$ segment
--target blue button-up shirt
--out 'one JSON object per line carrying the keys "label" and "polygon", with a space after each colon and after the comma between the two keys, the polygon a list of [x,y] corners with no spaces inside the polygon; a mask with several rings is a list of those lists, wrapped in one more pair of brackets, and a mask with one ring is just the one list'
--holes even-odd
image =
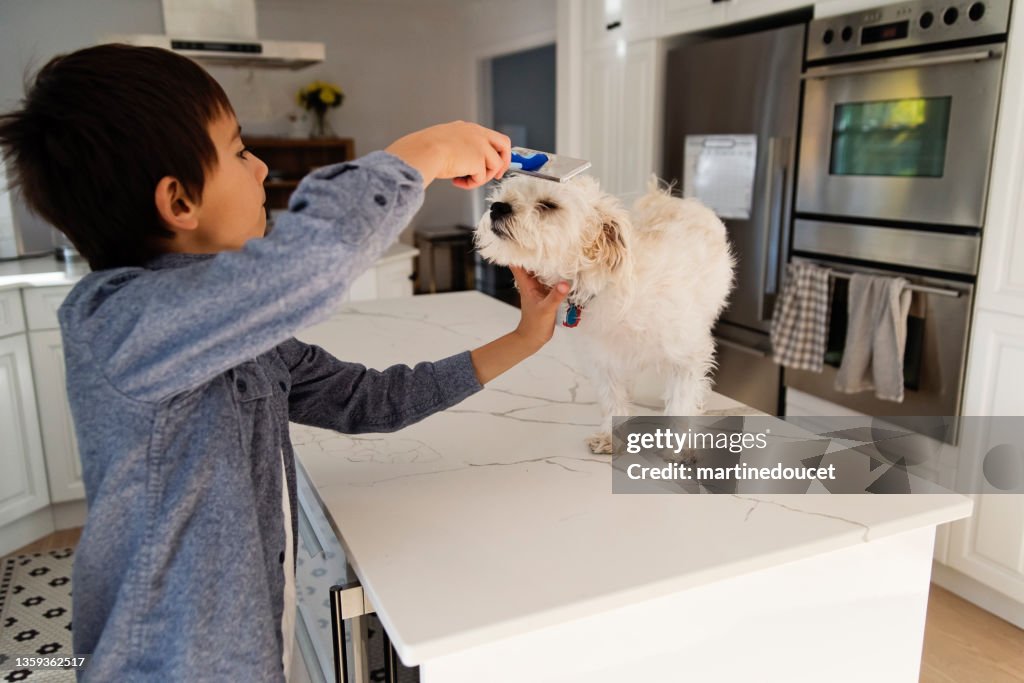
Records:
{"label": "blue button-up shirt", "polygon": [[380,256],[422,204],[422,177],[396,157],[378,151],[354,162],[322,168],[303,180],[269,236],[248,242],[241,250],[211,255],[164,254],[145,266],[92,272],[76,285],[59,311],[65,350],[68,392],[77,435],[89,513],[73,564],[73,651],[92,654],[91,664],[78,675],[81,681],[283,681],[281,620],[283,607],[285,530],[282,503],[282,456],[295,530],[295,463],[289,437],[289,421],[351,433],[394,431],[462,400],[480,388],[467,351],[435,363],[391,367],[381,372],[338,360],[320,348],[297,341],[291,335],[331,314],[350,284]]}

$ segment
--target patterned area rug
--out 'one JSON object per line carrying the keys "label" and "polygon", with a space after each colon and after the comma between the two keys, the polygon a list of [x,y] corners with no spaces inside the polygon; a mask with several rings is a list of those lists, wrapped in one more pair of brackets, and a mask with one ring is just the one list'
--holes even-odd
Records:
{"label": "patterned area rug", "polygon": [[[0,558],[0,682],[28,681],[32,683],[75,683],[75,673],[70,670],[33,670],[15,666],[13,656],[72,656],[71,609],[71,574],[73,549],[63,549],[40,553]],[[384,656],[380,633],[382,628],[375,614],[369,617],[367,649],[371,682],[384,681]],[[419,679],[419,668],[405,668],[399,662],[398,683],[416,683]],[[294,656],[302,656],[298,649]]]}
{"label": "patterned area rug", "polygon": [[74,683],[76,674],[70,670],[34,670],[16,667],[12,658],[16,656],[48,656],[59,657],[72,655],[71,627],[71,574],[73,549],[64,549],[4,558],[0,567],[0,681],[65,682]]}

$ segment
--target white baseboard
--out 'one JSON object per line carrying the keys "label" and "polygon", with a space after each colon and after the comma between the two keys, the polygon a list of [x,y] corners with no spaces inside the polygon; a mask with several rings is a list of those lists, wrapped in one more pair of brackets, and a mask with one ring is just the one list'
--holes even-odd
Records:
{"label": "white baseboard", "polygon": [[86,503],[83,499],[61,503],[51,505],[56,530],[82,527],[85,523],[87,511]]}
{"label": "white baseboard", "polygon": [[85,499],[50,505],[1,527],[0,528],[0,556],[7,555],[20,548],[46,537],[56,531],[84,526],[87,511]]}
{"label": "white baseboard", "polygon": [[938,562],[933,562],[932,582],[1008,622],[1024,630],[1024,603],[1018,602],[1008,596],[989,587],[953,568]]}
{"label": "white baseboard", "polygon": [[56,529],[51,507],[47,506],[35,512],[18,519],[0,528],[0,556],[7,555],[22,547],[53,533]]}

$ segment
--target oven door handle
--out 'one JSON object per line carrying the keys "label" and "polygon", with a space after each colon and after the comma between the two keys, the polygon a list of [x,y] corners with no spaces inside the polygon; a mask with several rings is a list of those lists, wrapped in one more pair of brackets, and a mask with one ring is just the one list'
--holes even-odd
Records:
{"label": "oven door handle", "polygon": [[761,358],[771,358],[771,352],[744,345],[740,343],[719,337],[714,337],[715,345],[726,347],[743,353]]}
{"label": "oven door handle", "polygon": [[[785,256],[772,250],[781,251],[781,236],[785,226],[784,210],[787,199],[788,178],[789,174],[790,138],[782,137],[769,137],[768,144],[766,179],[763,200],[764,213],[762,251],[763,249],[762,280],[758,296],[758,314],[761,320],[770,320],[773,314],[774,299],[777,294],[779,276],[778,273],[779,263]],[[777,175],[782,177],[776,180]]]}
{"label": "oven door handle", "polygon": [[902,59],[896,58],[877,63],[865,65],[844,67],[822,67],[812,69],[802,75],[801,79],[823,79],[835,77],[919,67],[983,61],[1000,57],[1003,53],[996,49],[987,49],[978,51],[949,55]]}

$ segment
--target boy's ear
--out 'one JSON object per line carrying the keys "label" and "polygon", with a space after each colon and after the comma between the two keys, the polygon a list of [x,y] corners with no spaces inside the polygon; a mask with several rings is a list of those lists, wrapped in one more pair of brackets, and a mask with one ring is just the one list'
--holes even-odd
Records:
{"label": "boy's ear", "polygon": [[165,227],[175,232],[195,230],[198,226],[198,205],[189,198],[182,183],[174,177],[165,176],[157,184],[154,198],[156,207],[161,220]]}

